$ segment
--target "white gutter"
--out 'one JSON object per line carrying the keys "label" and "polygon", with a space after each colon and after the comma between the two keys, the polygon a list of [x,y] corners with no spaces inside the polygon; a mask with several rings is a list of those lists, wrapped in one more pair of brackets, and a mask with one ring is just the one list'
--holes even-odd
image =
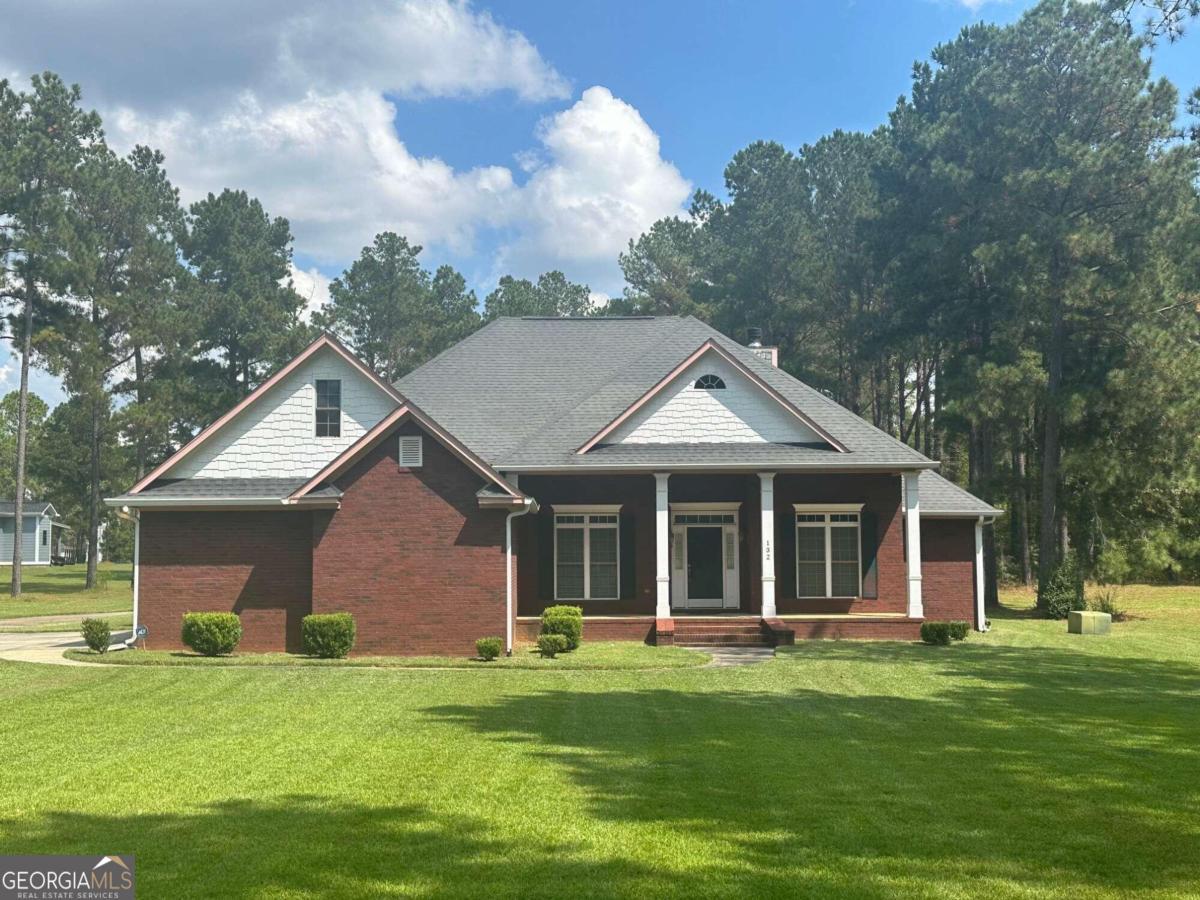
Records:
{"label": "white gutter", "polygon": [[513,579],[512,524],[514,518],[525,515],[538,509],[535,499],[526,497],[520,510],[513,511],[506,516],[505,531],[506,557],[506,656],[512,656],[514,640],[514,612]]}

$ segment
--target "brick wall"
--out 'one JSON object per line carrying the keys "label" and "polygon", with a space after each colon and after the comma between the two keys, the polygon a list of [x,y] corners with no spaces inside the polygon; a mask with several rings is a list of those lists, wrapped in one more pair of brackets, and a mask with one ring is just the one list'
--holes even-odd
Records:
{"label": "brick wall", "polygon": [[150,628],[146,644],[149,649],[180,649],[181,616],[188,611],[234,611],[241,616],[244,634],[241,649],[259,651],[299,650],[301,618],[310,611],[311,581],[311,515],[306,512],[142,512],[140,559],[139,620]]}
{"label": "brick wall", "polygon": [[[804,475],[778,474],[774,481],[774,500],[776,515],[776,584],[777,612],[783,614],[826,613],[903,613],[907,611],[907,569],[905,559],[900,477],[896,475]],[[864,503],[864,510],[874,514],[878,538],[877,550],[878,596],[874,598],[842,600],[796,599],[794,503]]]}
{"label": "brick wall", "polygon": [[965,620],[975,625],[974,576],[974,521],[966,519],[923,519],[921,535],[922,545],[922,596],[926,619],[951,620]]}
{"label": "brick wall", "polygon": [[397,434],[422,434],[417,426],[405,423],[336,482],[344,493],[339,511],[313,514],[312,544],[314,612],[348,611],[357,617],[357,654],[473,654],[477,637],[505,635],[505,575],[504,536],[505,510],[480,510],[476,494],[483,481],[432,437],[424,436],[424,466],[402,470],[397,463]]}

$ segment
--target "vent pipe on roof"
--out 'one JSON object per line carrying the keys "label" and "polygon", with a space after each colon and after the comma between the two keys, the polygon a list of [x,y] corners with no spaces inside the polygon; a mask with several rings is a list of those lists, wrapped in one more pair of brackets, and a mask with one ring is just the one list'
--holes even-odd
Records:
{"label": "vent pipe on roof", "polygon": [[752,349],[757,349],[762,347],[761,339],[762,337],[762,329],[758,327],[749,327],[747,331],[748,339],[748,347]]}

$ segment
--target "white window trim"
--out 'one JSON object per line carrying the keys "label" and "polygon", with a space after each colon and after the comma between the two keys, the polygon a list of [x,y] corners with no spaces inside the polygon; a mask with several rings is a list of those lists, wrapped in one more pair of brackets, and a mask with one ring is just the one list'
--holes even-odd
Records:
{"label": "white window trim", "polygon": [[[397,448],[397,462],[400,467],[406,469],[419,468],[423,466],[423,435],[400,435]],[[403,460],[403,455],[404,442],[407,441],[416,441],[417,451],[417,463],[405,463]]]}
{"label": "white window trim", "polygon": [[[554,593],[556,602],[566,603],[591,602],[612,602],[620,599],[621,573],[620,504],[593,505],[556,504],[551,507],[554,518],[553,526],[554,538],[553,547],[554,579]],[[591,592],[590,535],[593,527],[616,530],[616,597],[592,597]],[[558,578],[559,574],[558,553],[558,539],[560,527],[566,529],[577,529],[583,531],[583,570],[584,582],[583,597],[563,598],[559,596]],[[559,525],[557,519],[558,515],[614,515],[618,518],[616,523],[592,526],[590,522]]]}
{"label": "white window trim", "polygon": [[[312,380],[313,394],[313,433],[315,439],[334,441],[341,440],[344,423],[342,400],[342,377],[320,377],[314,376]],[[338,435],[317,435],[317,413],[323,407],[319,407],[319,393],[317,387],[317,381],[334,381],[338,383]],[[331,407],[324,407],[324,409],[331,409]]]}
{"label": "white window trim", "polygon": [[[796,516],[803,514],[821,514],[827,516],[822,523],[794,521],[795,535],[794,542],[796,599],[858,599],[862,597],[862,511],[865,504],[797,504],[793,504]],[[832,547],[832,531],[834,527],[850,528],[850,523],[832,523],[827,517],[832,514],[856,514],[858,518],[853,527],[857,535],[857,586],[854,596],[832,594],[833,574]],[[800,587],[800,564],[799,537],[801,528],[824,529],[825,592],[821,595],[802,595]]]}

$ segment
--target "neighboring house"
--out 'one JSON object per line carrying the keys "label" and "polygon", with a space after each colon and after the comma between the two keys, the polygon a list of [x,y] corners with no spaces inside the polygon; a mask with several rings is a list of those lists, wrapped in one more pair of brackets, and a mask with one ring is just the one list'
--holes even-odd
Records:
{"label": "neighboring house", "polygon": [[963,619],[983,627],[982,525],[999,512],[937,475],[933,462],[774,366],[771,348],[742,346],[692,317],[497,320],[394,384],[387,384],[330,336],[321,338],[124,495],[108,500],[135,518],[135,613],[154,647],[178,647],[181,615],[190,610],[234,610],[243,617],[245,649],[296,649],[304,614],[345,610],[355,614],[361,653],[469,653],[480,636],[532,639],[543,607],[558,602],[582,605],[589,637],[659,641],[789,641],[796,637],[914,638],[922,618]]}
{"label": "neighboring house", "polygon": [[[62,557],[61,539],[65,526],[57,521],[58,513],[50,502],[30,499],[23,504],[22,565],[50,565],[53,557]],[[0,564],[11,565],[13,553],[13,538],[16,531],[15,506],[14,501],[1,501],[0,506]]]}

